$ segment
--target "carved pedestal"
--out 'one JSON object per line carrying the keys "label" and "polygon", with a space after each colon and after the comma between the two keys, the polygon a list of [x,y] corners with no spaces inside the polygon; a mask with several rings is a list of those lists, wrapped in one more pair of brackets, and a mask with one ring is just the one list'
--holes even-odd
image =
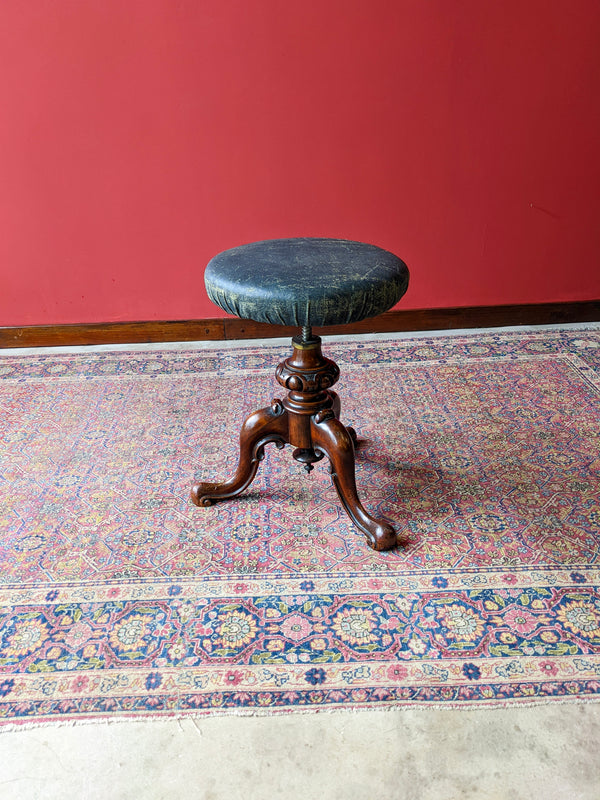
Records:
{"label": "carved pedestal", "polygon": [[289,392],[283,401],[275,399],[270,406],[253,413],[245,421],[240,432],[240,454],[237,470],[231,479],[222,483],[199,483],[193,487],[191,497],[195,505],[208,506],[216,501],[235,497],[248,487],[256,475],[259,463],[264,458],[264,446],[272,441],[279,449],[290,443],[294,448],[293,455],[309,473],[315,463],[327,455],[334,485],[345,509],[356,526],[366,535],[369,545],[377,550],[387,550],[397,543],[396,533],[388,521],[371,517],[362,505],[358,496],[355,479],[355,454],[356,434],[352,428],[346,427],[340,422],[340,403],[338,395],[330,389],[339,378],[339,369],[335,362],[322,356],[320,337],[293,337],[293,354],[276,368],[276,380]]}

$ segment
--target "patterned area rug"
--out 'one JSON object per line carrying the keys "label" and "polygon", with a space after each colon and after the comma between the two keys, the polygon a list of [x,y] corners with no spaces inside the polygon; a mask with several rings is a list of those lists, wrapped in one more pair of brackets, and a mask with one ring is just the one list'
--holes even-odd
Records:
{"label": "patterned area rug", "polygon": [[192,481],[227,478],[237,462],[236,431],[225,418],[239,419],[282,393],[274,380],[274,366],[290,352],[280,346],[0,357],[0,719],[2,723],[311,708],[496,705],[599,696],[600,685],[600,331],[554,330],[391,341],[325,344],[324,351],[341,366],[342,419],[359,431],[357,480],[364,505],[374,514],[391,517],[407,542],[402,549],[376,554],[342,511],[323,462],[308,477],[290,454],[269,446],[257,479],[245,496],[203,510],[188,502]]}

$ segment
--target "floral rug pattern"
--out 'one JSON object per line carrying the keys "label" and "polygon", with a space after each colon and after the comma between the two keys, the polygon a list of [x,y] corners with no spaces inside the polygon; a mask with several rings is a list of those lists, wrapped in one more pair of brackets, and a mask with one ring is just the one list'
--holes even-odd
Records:
{"label": "floral rug pattern", "polygon": [[217,349],[0,356],[0,723],[311,708],[423,705],[498,705],[563,698],[592,699],[600,695],[600,330],[589,329],[349,342],[324,342],[324,352],[341,366],[342,419],[358,429],[357,482],[363,503],[372,513],[392,519],[405,545],[388,553],[374,553],[343,512],[323,463],[307,476],[286,450],[268,447],[256,481],[242,497],[203,509],[188,502],[193,481],[226,478],[237,463],[237,428],[229,424],[281,395],[273,369],[289,349],[278,344]]}

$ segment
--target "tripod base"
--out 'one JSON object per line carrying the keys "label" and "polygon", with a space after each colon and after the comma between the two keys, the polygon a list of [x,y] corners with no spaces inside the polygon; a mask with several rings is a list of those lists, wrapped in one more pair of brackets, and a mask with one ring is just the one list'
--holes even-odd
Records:
{"label": "tripod base", "polygon": [[370,546],[379,551],[390,549],[397,544],[397,536],[391,524],[385,519],[376,519],[369,515],[358,497],[355,478],[355,454],[356,434],[353,428],[344,426],[340,420],[340,401],[338,395],[330,389],[339,378],[339,368],[332,360],[322,357],[320,337],[293,337],[293,355],[278,365],[276,372],[277,381],[289,392],[283,401],[276,399],[267,407],[253,413],[243,423],[240,434],[240,450],[238,467],[232,478],[222,483],[199,483],[192,488],[191,499],[198,506],[208,506],[217,501],[233,498],[245,490],[253,480],[263,457],[265,445],[272,442],[280,449],[289,444],[295,448],[293,455],[309,473],[313,468],[313,464],[326,456],[329,460],[332,479],[342,504],[352,521],[365,535]]}

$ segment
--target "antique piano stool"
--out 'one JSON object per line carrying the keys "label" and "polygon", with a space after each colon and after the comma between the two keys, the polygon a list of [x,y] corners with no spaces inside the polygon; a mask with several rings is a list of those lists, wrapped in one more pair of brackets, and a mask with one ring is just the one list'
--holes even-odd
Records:
{"label": "antique piano stool", "polygon": [[343,506],[355,525],[366,535],[369,545],[376,550],[386,550],[397,544],[396,532],[388,520],[372,518],[358,497],[355,479],[355,458],[356,432],[340,422],[340,399],[331,388],[339,378],[339,369],[335,362],[321,355],[321,338],[312,334],[312,327],[349,324],[382,313],[395,305],[408,288],[409,269],[397,256],[376,246],[351,241],[322,238],[293,238],[252,243],[222,252],[210,261],[205,272],[205,282],[209,296],[221,309],[244,319],[300,327],[302,332],[292,339],[293,353],[276,368],[276,379],[288,392],[284,400],[274,399],[270,405],[249,415],[241,427],[239,464],[233,478],[221,483],[199,483],[192,488],[192,502],[202,506],[237,496],[250,485],[264,456],[264,446],[272,441],[279,449],[290,443],[294,448],[293,455],[309,473],[315,463],[327,455],[334,485]]}

